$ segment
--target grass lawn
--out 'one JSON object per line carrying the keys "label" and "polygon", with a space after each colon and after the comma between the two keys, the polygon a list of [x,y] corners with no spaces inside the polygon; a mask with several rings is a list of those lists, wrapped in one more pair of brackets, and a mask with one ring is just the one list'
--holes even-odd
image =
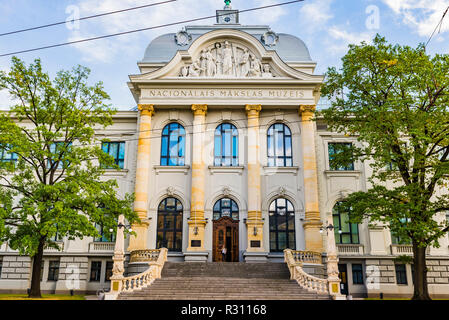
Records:
{"label": "grass lawn", "polygon": [[0,300],[85,300],[85,296],[81,295],[76,295],[72,296],[68,295],[48,294],[42,294],[42,298],[39,299],[35,298],[28,298],[28,294],[0,294]]}

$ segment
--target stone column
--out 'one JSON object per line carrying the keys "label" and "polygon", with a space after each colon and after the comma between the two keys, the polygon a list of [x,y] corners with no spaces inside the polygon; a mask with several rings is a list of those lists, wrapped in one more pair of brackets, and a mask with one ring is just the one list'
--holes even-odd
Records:
{"label": "stone column", "polygon": [[260,162],[259,124],[259,115],[262,108],[261,105],[246,105],[248,121],[248,206],[248,215],[246,223],[247,227],[247,236],[248,246],[245,255],[245,261],[260,260],[266,260],[266,254],[263,241],[263,229],[264,221],[262,220],[261,203],[261,185]]}
{"label": "stone column", "polygon": [[149,225],[149,221],[147,216],[149,184],[150,162],[151,127],[151,121],[154,114],[154,105],[138,105],[138,109],[140,112],[140,122],[137,155],[136,181],[135,184],[135,195],[134,210],[138,215],[142,222],[132,226],[133,231],[136,232],[136,236],[131,236],[129,244],[128,251],[140,250],[147,249],[147,233]]}
{"label": "stone column", "polygon": [[203,158],[205,126],[205,121],[207,110],[207,105],[198,105],[196,104],[191,106],[194,114],[193,126],[192,167],[191,198],[190,220],[188,220],[189,230],[189,239],[187,251],[185,258],[186,261],[203,261],[207,260],[208,255],[204,248],[205,234],[205,228],[206,222],[204,214],[205,170],[205,166]]}
{"label": "stone column", "polygon": [[316,154],[315,139],[315,124],[313,119],[316,108],[316,106],[313,105],[309,106],[300,106],[299,110],[301,119],[302,130],[301,133],[303,151],[302,149],[304,172],[305,208],[305,219],[304,223],[305,241],[306,250],[318,252],[323,252],[323,243],[320,231],[322,224],[320,220],[318,189],[318,180]]}

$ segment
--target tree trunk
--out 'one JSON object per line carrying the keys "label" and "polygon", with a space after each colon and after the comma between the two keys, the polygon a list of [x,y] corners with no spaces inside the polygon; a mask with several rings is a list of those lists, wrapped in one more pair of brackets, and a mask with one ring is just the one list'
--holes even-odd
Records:
{"label": "tree trunk", "polygon": [[29,296],[29,298],[41,298],[40,282],[41,282],[40,278],[42,262],[44,246],[45,244],[45,238],[41,238],[39,242],[38,250],[37,252],[33,257],[32,275],[31,282],[31,286]]}
{"label": "tree trunk", "polygon": [[415,243],[413,243],[414,263],[414,294],[412,300],[431,300],[430,296],[428,292],[427,274],[426,257],[426,247],[420,247]]}

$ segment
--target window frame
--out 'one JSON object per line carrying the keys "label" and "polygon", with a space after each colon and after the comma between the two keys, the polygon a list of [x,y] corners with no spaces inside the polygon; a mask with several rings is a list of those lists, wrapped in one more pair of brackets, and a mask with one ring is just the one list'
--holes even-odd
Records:
{"label": "window frame", "polygon": [[[292,132],[289,126],[284,123],[280,122],[276,122],[269,127],[267,131],[267,167],[293,167],[293,137]],[[282,143],[283,155],[277,155],[276,140],[277,132],[282,132]],[[282,124],[282,131],[277,131],[275,127]],[[289,138],[290,142],[289,147],[286,142],[286,138]],[[282,161],[284,165],[278,165],[278,160]],[[289,134],[286,134],[286,129],[288,130]],[[288,154],[287,150],[291,150]]]}
{"label": "window frame", "polygon": [[[183,232],[183,222],[184,217],[183,210],[184,210],[182,202],[178,199],[174,197],[165,197],[159,204],[157,213],[156,242],[156,248],[159,249],[163,247],[167,248],[171,252],[182,252]],[[173,226],[170,228],[166,226],[167,218],[167,217],[173,216]],[[167,234],[172,233],[172,246],[164,245],[168,243],[167,242]],[[167,206],[167,200],[174,198],[175,202],[174,206]],[[178,236],[178,232],[180,235],[180,244],[178,248],[176,245],[177,241],[179,241]],[[179,219],[181,219],[181,225],[179,229],[176,227]],[[160,220],[163,219],[162,224],[163,228],[160,228]],[[158,238],[160,233],[162,233],[162,238]],[[178,203],[181,209],[178,209]],[[173,210],[169,209],[169,208],[173,207]],[[164,208],[161,211],[161,206]]]}
{"label": "window frame", "polygon": [[[338,145],[336,144],[343,145],[347,145],[351,147],[353,146],[353,142],[342,142],[330,141],[327,143],[328,163],[328,167],[330,171],[344,171],[342,172],[349,171],[355,171],[355,162],[353,161],[349,166],[336,168],[332,166],[331,161],[331,156],[336,153],[331,154],[331,145]],[[333,148],[332,150],[335,152],[335,151]]]}
{"label": "window frame", "polygon": [[[364,283],[364,279],[363,264],[359,263],[353,263],[352,265],[351,263],[352,278],[353,284],[358,285],[363,285]],[[356,270],[355,270],[354,266],[360,267],[360,269]]]}
{"label": "window frame", "polygon": [[[296,220],[295,209],[292,202],[286,198],[281,197],[275,199],[270,203],[269,212],[269,230],[270,252],[281,252],[288,248],[296,251]],[[286,247],[281,247],[280,244],[279,237],[281,234],[285,234],[285,241]],[[278,210],[285,207],[285,215],[280,215]],[[278,200],[285,200],[285,206],[278,205]],[[289,217],[293,217],[293,223],[292,229],[289,222]],[[285,229],[280,229],[279,226],[285,221]],[[275,247],[273,247],[272,237],[273,233],[275,240]],[[292,243],[294,244],[293,248],[289,248],[291,240],[293,240]],[[288,210],[289,204],[290,204],[293,210]],[[286,220],[282,222],[282,216]],[[272,210],[273,202],[274,204],[274,210]],[[293,235],[293,239],[290,239],[291,235]]]}
{"label": "window frame", "polygon": [[94,241],[92,242],[115,242],[115,240],[116,238],[114,233],[111,233],[111,237],[109,240],[104,234],[104,226],[100,224],[96,223],[94,225],[95,227],[99,232],[101,236],[102,237],[94,237]]}
{"label": "window frame", "polygon": [[[401,285],[408,285],[407,272],[406,264],[395,264],[395,270],[396,280],[396,284]],[[403,270],[398,270],[398,266],[399,267],[403,268]]]}
{"label": "window frame", "polygon": [[[176,122],[171,122],[164,126],[161,137],[160,166],[185,166],[186,158],[186,132],[184,127],[180,123]],[[170,140],[173,133],[178,130],[178,140],[176,144],[176,156],[172,156],[171,149]],[[175,159],[176,164],[171,163],[172,159]],[[171,128],[175,126],[177,128]],[[164,145],[164,140],[166,142]]]}
{"label": "window frame", "polygon": [[[49,147],[50,151],[53,155],[58,155],[58,153],[56,153],[57,146],[60,145],[64,145],[68,142],[62,141],[55,141],[51,143]],[[59,160],[57,164],[57,168],[55,169],[61,170],[65,167],[67,168],[70,164],[71,163],[67,160],[65,165],[63,160]],[[51,159],[47,159],[47,169],[50,169],[51,165]],[[68,148],[71,148],[72,146],[72,142],[69,142],[68,144]],[[57,160],[55,159],[54,159],[55,161]]]}
{"label": "window frame", "polygon": [[[348,222],[343,222],[342,224],[342,220],[341,215],[342,211],[338,210],[336,214],[336,209],[338,209],[343,201],[338,201],[334,206],[332,210],[332,219],[334,228],[334,232],[335,240],[336,244],[360,244],[360,234],[359,225],[357,224],[352,223]],[[342,227],[343,223],[348,225],[349,231],[350,232],[344,232],[342,231]],[[349,235],[350,241],[351,242],[347,243],[343,242],[343,237]],[[354,233],[352,229],[354,225],[355,225],[357,229],[358,230]],[[354,235],[357,235],[357,242],[354,241]],[[338,217],[338,226],[337,226],[335,218]],[[348,212],[348,218],[350,213],[351,212]]]}
{"label": "window frame", "polygon": [[[126,147],[126,141],[102,141],[101,146],[102,151],[111,156],[114,158],[114,162],[119,168],[121,170],[125,169]],[[111,145],[118,145],[117,150],[115,155],[110,153],[111,147]],[[105,169],[115,169],[117,168],[107,166],[101,163],[101,167]],[[122,148],[123,146],[123,160],[120,156]],[[105,145],[107,145],[107,151],[105,151]],[[123,164],[122,166],[120,165]]]}
{"label": "window frame", "polygon": [[[90,273],[89,282],[99,282],[101,281],[101,277],[102,261],[100,260],[94,260],[90,262]],[[97,275],[96,277],[92,277],[93,274],[92,273],[93,271],[97,272],[94,274]],[[94,263],[97,266],[98,263],[99,267],[94,268]],[[97,278],[98,277],[98,281]]]}
{"label": "window frame", "polygon": [[58,260],[49,260],[49,264],[47,276],[47,281],[58,281],[59,277],[60,261]]}
{"label": "window frame", "polygon": [[[233,220],[235,221],[239,221],[239,208],[237,203],[232,199],[228,197],[224,197],[216,201],[213,207],[213,221],[216,221],[222,218],[223,216],[223,209],[229,209],[230,211],[230,215],[228,216],[224,216],[225,217],[229,217]],[[223,202],[225,200],[229,200],[231,205],[227,206],[223,206]],[[234,206],[238,209],[237,210],[233,210]]]}
{"label": "window frame", "polygon": [[[105,269],[104,282],[110,282],[111,280],[110,278],[113,274],[113,269],[114,261],[106,261]],[[109,267],[110,265],[110,269]],[[109,273],[109,277],[108,275]]]}
{"label": "window frame", "polygon": [[[0,162],[9,162],[9,163],[18,161],[18,154],[13,152],[9,152],[4,148],[8,146],[2,147],[0,144]],[[5,155],[9,155],[9,158],[5,157]]]}
{"label": "window frame", "polygon": [[[237,127],[233,124],[228,122],[224,122],[217,126],[214,132],[214,166],[221,167],[235,167],[239,166],[239,133]],[[227,138],[229,136],[230,151],[230,155],[226,155],[226,150],[228,149]],[[217,147],[217,143],[218,139],[220,144],[220,152],[218,152]],[[225,126],[229,126],[229,129],[224,129]]]}

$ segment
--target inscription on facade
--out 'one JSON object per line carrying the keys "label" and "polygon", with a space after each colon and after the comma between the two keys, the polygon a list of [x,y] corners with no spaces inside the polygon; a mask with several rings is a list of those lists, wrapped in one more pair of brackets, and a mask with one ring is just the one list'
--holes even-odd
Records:
{"label": "inscription on facade", "polygon": [[249,89],[148,89],[144,91],[143,98],[220,98],[245,98],[290,99],[304,98],[305,95],[303,90],[273,89],[255,89],[257,90]]}

